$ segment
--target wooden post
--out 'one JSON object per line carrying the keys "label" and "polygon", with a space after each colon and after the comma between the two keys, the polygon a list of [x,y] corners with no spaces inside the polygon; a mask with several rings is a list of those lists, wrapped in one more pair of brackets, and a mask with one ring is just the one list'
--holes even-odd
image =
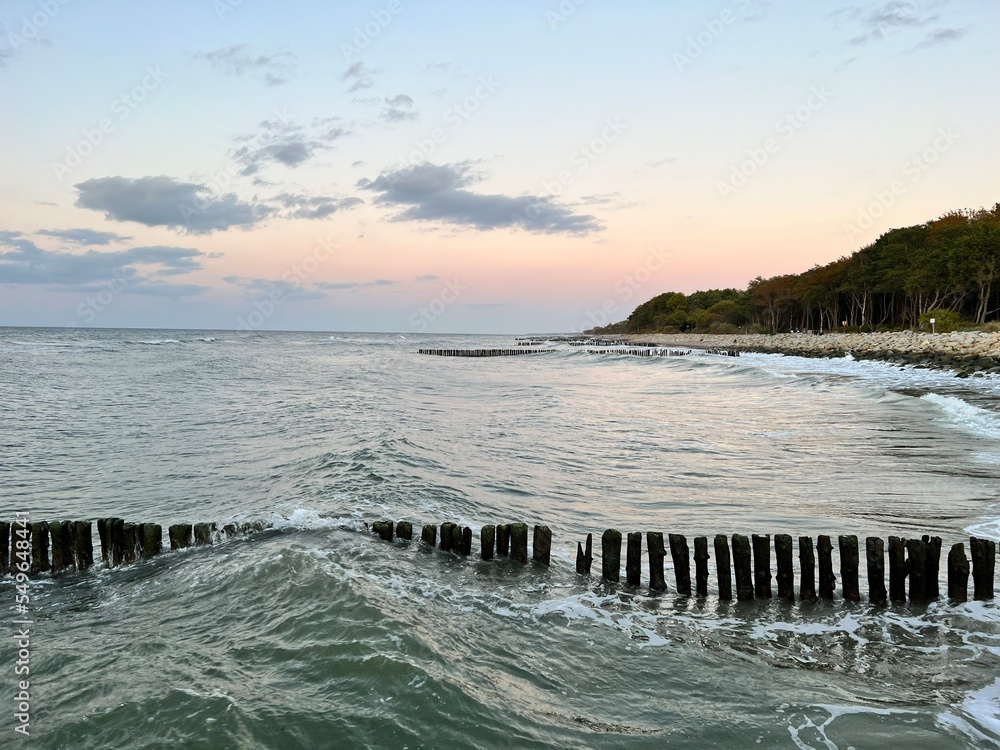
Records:
{"label": "wooden post", "polygon": [[480,537],[481,559],[486,561],[494,559],[496,529],[495,525],[487,525],[482,527]]}
{"label": "wooden post", "polygon": [[[212,533],[213,529],[212,524],[206,523],[197,523],[193,527],[195,544],[197,546],[206,546],[212,544]],[[392,523],[389,521],[390,529],[390,541],[391,539],[391,533]]]}
{"label": "wooden post", "polygon": [[866,562],[869,592],[869,601],[875,606],[884,606],[887,602],[887,593],[885,582],[884,541],[879,537],[867,537],[866,542]]}
{"label": "wooden post", "polygon": [[632,586],[639,586],[641,582],[641,532],[627,533],[626,574],[627,583]]}
{"label": "wooden post", "polygon": [[434,524],[427,524],[422,527],[421,534],[422,542],[432,548],[436,547],[437,543],[437,526]]}
{"label": "wooden post", "polygon": [[647,551],[649,566],[649,588],[654,591],[662,592],[667,590],[664,574],[664,565],[665,551],[663,535],[661,532],[647,532]]}
{"label": "wooden post", "polygon": [[108,519],[108,530],[110,547],[111,567],[118,567],[124,562],[125,556],[125,544],[126,544],[124,527],[125,523],[123,518],[113,517]]}
{"label": "wooden post", "polygon": [[732,552],[734,563],[737,601],[749,601],[754,599],[754,591],[751,570],[751,552],[750,541],[746,536],[735,533],[732,537]]}
{"label": "wooden post", "polygon": [[800,585],[800,597],[801,601],[813,602],[817,601],[815,569],[815,557],[813,541],[810,536],[799,536]]}
{"label": "wooden post", "polygon": [[793,544],[792,537],[787,534],[776,534],[774,538],[774,544],[776,556],[777,572],[776,576],[778,595],[780,599],[794,602],[795,598],[794,589]]}
{"label": "wooden post", "polygon": [[898,537],[890,536],[888,540],[889,582],[889,599],[895,603],[905,603],[906,599],[905,585],[906,581],[906,569],[904,540]]}
{"label": "wooden post", "polygon": [[728,539],[724,534],[715,535],[714,544],[719,593],[720,600],[729,601],[733,599],[732,590],[732,578],[730,553]]}
{"label": "wooden post", "polygon": [[523,523],[515,523],[511,525],[511,557],[517,562],[526,564],[528,559],[528,534],[527,525]]}
{"label": "wooden post", "polygon": [[510,524],[497,525],[497,556],[509,556],[510,536]]}
{"label": "wooden post", "polygon": [[48,522],[41,521],[29,523],[31,543],[31,561],[30,574],[35,575],[51,570],[49,558],[49,543]]}
{"label": "wooden post", "polygon": [[395,534],[398,539],[410,541],[413,535],[413,530],[412,523],[407,521],[401,521],[396,524]]}
{"label": "wooden post", "polygon": [[691,596],[692,590],[691,586],[689,548],[685,536],[678,534],[668,534],[668,540],[675,573],[676,589],[678,594],[684,596]]}
{"label": "wooden post", "polygon": [[607,529],[602,536],[602,577],[604,580],[616,583],[620,581],[620,568],[621,546],[622,537],[619,531],[612,529]]}
{"label": "wooden post", "polygon": [[94,559],[94,551],[92,535],[92,521],[78,521],[73,523],[73,551],[75,564],[78,571],[83,571],[88,569],[93,565]]}
{"label": "wooden post", "polygon": [[171,550],[176,550],[190,547],[192,542],[193,528],[191,524],[176,524],[168,527],[168,534]]}
{"label": "wooden post", "polygon": [[123,522],[123,564],[130,564],[135,562],[138,558],[138,549],[140,543],[136,525],[128,522]]}
{"label": "wooden post", "polygon": [[451,551],[459,555],[464,555],[464,529],[460,524],[456,524],[451,527],[451,534],[452,538],[451,545]]}
{"label": "wooden post", "polygon": [[910,539],[905,543],[908,555],[906,567],[909,577],[909,598],[911,602],[922,603],[927,601],[925,582],[926,564],[926,545],[922,540]]}
{"label": "wooden post", "polygon": [[52,574],[56,575],[65,569],[74,567],[72,551],[72,540],[70,530],[70,522],[53,521],[48,524],[51,540],[51,566]]}
{"label": "wooden post", "polygon": [[817,540],[818,566],[819,572],[819,594],[822,599],[833,600],[836,584],[836,577],[833,572],[832,555],[832,542],[829,535],[818,535]]}
{"label": "wooden post", "polygon": [[141,540],[142,557],[148,559],[159,555],[162,551],[162,527],[157,524],[146,523],[141,526],[142,533]]}
{"label": "wooden post", "polygon": [[10,552],[11,526],[10,522],[0,521],[0,576],[4,576],[10,573]]}
{"label": "wooden post", "polygon": [[546,566],[550,566],[551,542],[552,535],[549,527],[542,525],[535,525],[533,531],[532,557],[534,561]]}
{"label": "wooden post", "polygon": [[451,522],[445,522],[441,524],[441,531],[440,550],[443,552],[452,550],[454,541],[453,530],[455,528],[455,524]]}
{"label": "wooden post", "polygon": [[710,558],[708,551],[708,546],[707,537],[699,536],[694,539],[694,556],[696,571],[696,594],[700,597],[706,597],[708,594],[708,580],[709,572],[708,561]]}
{"label": "wooden post", "polygon": [[948,596],[954,603],[963,603],[968,601],[968,584],[970,565],[965,553],[964,543],[955,543],[949,553],[947,562],[948,570]]}
{"label": "wooden post", "polygon": [[972,573],[974,584],[974,600],[990,600],[994,598],[994,584],[996,553],[996,542],[971,536],[970,547],[972,562]]}
{"label": "wooden post", "polygon": [[576,572],[581,575],[590,575],[593,557],[592,548],[592,534],[588,534],[586,540],[586,546],[585,550],[578,541],[576,564]]}
{"label": "wooden post", "polygon": [[926,535],[922,537],[926,547],[926,561],[925,578],[924,582],[926,595],[929,600],[934,600],[940,597],[939,573],[940,559],[940,554],[942,545],[942,541],[941,537],[931,537]]}
{"label": "wooden post", "polygon": [[[391,521],[381,520],[372,523],[372,531],[384,541],[391,542],[393,539],[393,524]],[[196,534],[197,532],[197,525],[196,527]]]}
{"label": "wooden post", "polygon": [[860,602],[859,567],[859,543],[857,535],[840,535],[838,539],[840,558],[842,593],[844,600],[854,602]]}
{"label": "wooden post", "polygon": [[97,525],[101,548],[101,558],[106,567],[110,567],[110,542],[108,534],[108,519],[102,518],[97,520]]}
{"label": "wooden post", "polygon": [[754,534],[752,538],[754,579],[755,597],[763,599],[772,597],[770,561],[770,535],[760,535]]}
{"label": "wooden post", "polygon": [[472,549],[473,532],[471,528],[466,526],[462,528],[462,533],[460,549],[460,554],[467,557],[471,555]]}

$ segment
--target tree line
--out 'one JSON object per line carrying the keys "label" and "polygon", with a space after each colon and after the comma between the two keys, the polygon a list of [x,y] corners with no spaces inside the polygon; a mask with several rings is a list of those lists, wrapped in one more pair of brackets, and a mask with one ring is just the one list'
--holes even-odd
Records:
{"label": "tree line", "polygon": [[691,293],[665,292],[638,306],[625,321],[591,331],[597,333],[683,332],[688,331],[721,333],[843,329],[864,331],[927,327],[930,318],[936,318],[938,331],[993,322],[1000,308],[1000,202],[991,209],[956,210],[923,224],[890,230],[869,245],[823,266],[818,265],[802,273],[753,279],[745,289],[716,289]]}

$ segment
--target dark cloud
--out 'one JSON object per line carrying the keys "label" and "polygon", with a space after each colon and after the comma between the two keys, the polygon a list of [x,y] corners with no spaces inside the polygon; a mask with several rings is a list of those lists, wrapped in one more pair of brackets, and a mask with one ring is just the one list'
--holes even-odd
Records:
{"label": "dark cloud", "polygon": [[77,207],[103,211],[106,218],[117,221],[132,221],[148,226],[162,226],[192,234],[206,234],[235,227],[248,228],[270,216],[275,209],[265,205],[243,201],[234,194],[214,195],[206,185],[180,182],[166,176],[130,178],[116,176],[93,179],[74,185],[78,192]]}
{"label": "dark cloud", "polygon": [[10,248],[5,252],[0,251],[0,283],[40,286],[60,291],[85,292],[106,289],[109,283],[117,281],[123,293],[178,297],[199,294],[208,288],[200,285],[168,283],[159,277],[179,275],[200,269],[202,260],[214,256],[203,253],[195,249],[164,246],[146,246],[117,251],[88,251],[84,253],[72,253],[42,249],[18,233],[4,231],[0,236],[0,247]]}
{"label": "dark cloud", "polygon": [[364,203],[361,199],[355,197],[343,198],[344,199],[324,196],[311,196],[282,193],[271,199],[276,203],[288,210],[282,214],[284,218],[313,219],[324,218],[338,211]]}
{"label": "dark cloud", "polygon": [[918,44],[916,48],[929,48],[949,43],[958,40],[965,36],[967,30],[963,29],[944,28],[928,34],[923,41]]}
{"label": "dark cloud", "polygon": [[856,19],[860,25],[860,33],[848,40],[851,45],[862,45],[869,42],[887,38],[899,30],[921,28],[938,20],[939,15],[926,12],[932,5],[925,5],[914,0],[891,0],[869,11],[859,8],[844,9],[839,13],[843,17]]}
{"label": "dark cloud", "polygon": [[268,279],[256,277],[227,276],[223,278],[225,282],[239,287],[251,297],[270,297],[278,295],[285,301],[302,301],[326,298],[324,293],[292,279]]}
{"label": "dark cloud", "polygon": [[82,228],[62,230],[40,230],[37,235],[57,238],[69,243],[80,245],[105,245],[128,241],[133,237],[120,235],[112,232],[106,232]]}
{"label": "dark cloud", "polygon": [[253,75],[257,77],[269,86],[279,85],[287,82],[297,67],[297,58],[293,53],[281,52],[266,54],[254,54],[248,44],[237,44],[206,53],[197,53],[195,57],[209,62],[212,67],[234,76]]}
{"label": "dark cloud", "polygon": [[292,169],[300,166],[318,153],[330,148],[335,141],[350,133],[337,118],[315,119],[308,129],[282,120],[260,122],[260,130],[254,135],[236,138],[237,146],[232,153],[233,158],[242,166],[241,175],[254,175],[267,163],[276,163]]}
{"label": "dark cloud", "polygon": [[404,94],[400,94],[394,97],[385,97],[384,101],[385,105],[379,115],[381,119],[387,122],[398,122],[417,119],[420,113],[414,109],[414,100],[410,97]]}
{"label": "dark cloud", "polygon": [[383,69],[370,69],[365,66],[363,62],[356,62],[349,67],[342,76],[342,80],[348,80],[352,82],[348,89],[349,93],[373,87],[375,75],[380,74]]}
{"label": "dark cloud", "polygon": [[397,221],[416,221],[439,222],[485,230],[504,228],[518,228],[537,233],[583,235],[599,231],[603,228],[594,216],[573,213],[571,209],[555,202],[551,197],[526,195],[518,197],[476,193],[467,188],[477,180],[467,164],[437,165],[426,163],[386,173],[373,180],[361,180],[357,187],[378,193],[377,204],[404,208],[393,219]]}

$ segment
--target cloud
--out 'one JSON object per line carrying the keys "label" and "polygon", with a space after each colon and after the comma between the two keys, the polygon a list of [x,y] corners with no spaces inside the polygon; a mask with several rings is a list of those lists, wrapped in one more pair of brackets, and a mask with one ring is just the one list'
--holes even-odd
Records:
{"label": "cloud", "polygon": [[384,101],[387,106],[383,107],[379,115],[381,119],[387,122],[398,122],[417,119],[420,113],[414,110],[414,100],[406,94],[400,94],[394,97],[385,97]]}
{"label": "cloud", "polygon": [[265,164],[274,163],[290,168],[295,168],[305,163],[318,153],[331,148],[335,141],[349,134],[338,118],[315,119],[308,129],[304,127],[280,120],[260,122],[260,131],[250,136],[242,136],[236,139],[237,146],[232,152],[233,158],[242,166],[241,175],[255,175]]}
{"label": "cloud", "polygon": [[281,193],[271,200],[289,210],[283,214],[283,218],[316,219],[324,218],[340,210],[364,203],[360,198],[350,197],[342,199],[324,196],[308,196],[299,194]]}
{"label": "cloud", "polygon": [[420,282],[424,282],[435,281],[439,279],[439,276],[431,274],[427,274],[416,277],[416,281]]}
{"label": "cloud", "polygon": [[270,279],[255,277],[228,276],[223,278],[224,282],[240,287],[250,297],[268,297],[273,298],[277,297],[285,301],[302,301],[326,298],[324,293],[299,282],[288,279]]}
{"label": "cloud", "polygon": [[120,235],[112,232],[106,232],[82,228],[62,230],[40,230],[37,234],[43,236],[51,237],[64,240],[66,242],[79,245],[105,245],[128,241],[133,237]]}
{"label": "cloud", "polygon": [[965,36],[967,29],[961,29],[945,28],[928,34],[924,40],[917,45],[918,49],[930,48],[958,40]]}
{"label": "cloud", "polygon": [[107,219],[118,221],[132,221],[148,226],[162,226],[192,234],[206,234],[235,227],[248,228],[270,216],[274,211],[273,207],[243,201],[234,194],[214,195],[206,185],[180,182],[166,176],[131,178],[117,176],[93,179],[74,185],[78,192],[77,207],[103,211]]}
{"label": "cloud", "polygon": [[528,195],[517,197],[473,192],[467,188],[478,179],[471,174],[469,164],[436,165],[425,163],[386,173],[373,180],[362,179],[358,184],[359,188],[378,193],[377,204],[404,208],[392,219],[396,221],[440,222],[483,230],[518,228],[537,233],[584,235],[604,229],[595,217],[576,213],[547,196]]}
{"label": "cloud", "polygon": [[244,43],[233,45],[210,52],[195,54],[195,58],[207,60],[214,68],[233,76],[254,75],[270,87],[286,83],[297,68],[297,58],[293,53],[281,52],[266,54],[255,54],[250,51],[249,45]]}
{"label": "cloud", "polygon": [[939,15],[921,15],[921,5],[911,0],[891,0],[863,16],[858,9],[854,9],[854,15],[860,19],[861,33],[848,40],[851,45],[862,45],[874,40],[887,38],[899,30],[909,28],[920,28],[936,21]]}
{"label": "cloud", "polygon": [[363,62],[356,62],[349,67],[342,76],[342,80],[349,80],[353,83],[348,87],[348,92],[353,92],[373,87],[375,75],[380,74],[383,69],[371,69],[366,67]]}
{"label": "cloud", "polygon": [[11,248],[6,252],[0,252],[0,283],[40,286],[59,291],[86,292],[107,289],[109,283],[117,281],[124,293],[179,297],[199,294],[209,288],[200,285],[170,283],[159,277],[180,275],[201,269],[203,259],[217,256],[206,254],[192,248],[161,246],[145,246],[116,251],[88,251],[84,253],[72,253],[42,249],[16,232],[1,232],[0,247]]}
{"label": "cloud", "polygon": [[318,282],[314,285],[322,289],[335,290],[348,290],[366,287],[371,287],[390,286],[396,284],[395,280],[381,279],[367,282]]}

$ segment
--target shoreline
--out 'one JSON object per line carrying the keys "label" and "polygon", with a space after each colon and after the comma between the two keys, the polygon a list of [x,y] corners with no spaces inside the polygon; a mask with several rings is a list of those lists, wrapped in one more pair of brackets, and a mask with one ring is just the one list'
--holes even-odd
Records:
{"label": "shoreline", "polygon": [[760,334],[627,334],[594,337],[601,339],[623,340],[637,344],[644,343],[700,349],[734,349],[738,351],[788,355],[815,358],[838,358],[850,354],[857,360],[876,360],[894,364],[955,371],[958,378],[984,373],[1000,374],[1000,333],[964,332],[934,334],[905,331],[872,333],[828,333],[821,335],[806,333]]}

